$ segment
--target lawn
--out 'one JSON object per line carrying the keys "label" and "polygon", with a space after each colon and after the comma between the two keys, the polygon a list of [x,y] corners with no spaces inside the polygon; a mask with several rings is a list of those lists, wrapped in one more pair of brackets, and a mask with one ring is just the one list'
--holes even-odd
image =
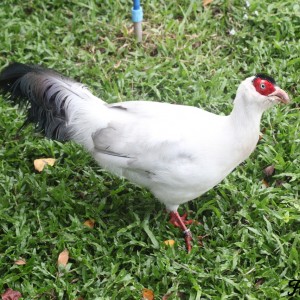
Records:
{"label": "lawn", "polygon": [[[20,1],[4,0],[1,5],[0,64],[1,68],[13,61],[41,64],[52,68],[89,86],[93,93],[110,103],[127,100],[152,100],[197,106],[218,114],[229,114],[238,84],[245,78],[262,71],[273,76],[281,87],[289,93],[293,103],[287,106],[277,106],[265,113],[261,125],[262,137],[254,153],[219,185],[201,197],[181,207],[181,213],[188,211],[190,216],[204,225],[191,225],[194,236],[194,249],[187,255],[180,231],[170,225],[164,208],[150,193],[104,171],[78,145],[47,140],[30,125],[19,132],[25,118],[25,112],[0,97],[0,295],[9,287],[22,293],[24,299],[142,299],[142,291],[146,288],[153,291],[157,300],[168,294],[168,299],[291,299],[289,280],[300,279],[300,253],[299,149],[300,33],[300,5],[295,1],[236,1],[215,1],[203,8],[203,1],[157,1],[142,1],[144,12],[144,40],[140,45],[135,42],[131,20],[131,1],[120,0],[78,1]],[[56,158],[56,164],[39,173],[34,170],[33,161],[42,157]],[[70,252],[67,267],[57,266],[58,255],[65,249]],[[267,177],[262,170],[273,164],[275,173]],[[95,220],[94,229],[83,225],[86,220]],[[164,240],[175,240],[174,247],[165,246]],[[201,243],[197,243],[197,236],[205,236]],[[16,260],[24,260],[25,264],[16,264]]]}

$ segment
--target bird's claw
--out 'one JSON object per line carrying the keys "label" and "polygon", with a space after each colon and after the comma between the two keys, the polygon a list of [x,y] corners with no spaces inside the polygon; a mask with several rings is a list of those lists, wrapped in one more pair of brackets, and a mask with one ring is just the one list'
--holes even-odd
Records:
{"label": "bird's claw", "polygon": [[[188,225],[195,224],[197,225],[202,224],[196,220],[190,219],[189,221],[187,218],[188,214],[186,213],[185,213],[181,216],[178,214],[183,224]],[[170,214],[170,218],[169,222],[176,227],[181,228],[182,228],[182,226],[179,222],[178,218],[172,211]]]}
{"label": "bird's claw", "polygon": [[177,211],[173,211],[171,212],[170,213],[170,220],[169,222],[175,226],[181,228],[184,234],[185,241],[186,247],[188,252],[190,252],[192,248],[192,242],[191,244],[192,239],[192,235],[190,229],[189,229],[185,226],[188,225],[195,223],[197,224],[201,224],[199,222],[192,220],[187,220],[187,213],[186,213],[182,216],[181,217]]}

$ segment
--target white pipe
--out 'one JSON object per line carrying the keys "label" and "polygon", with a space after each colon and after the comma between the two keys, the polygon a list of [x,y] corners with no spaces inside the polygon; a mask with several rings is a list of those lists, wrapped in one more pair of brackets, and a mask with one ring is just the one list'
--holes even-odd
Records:
{"label": "white pipe", "polygon": [[138,42],[142,42],[142,22],[135,22],[134,25],[134,31],[137,41]]}

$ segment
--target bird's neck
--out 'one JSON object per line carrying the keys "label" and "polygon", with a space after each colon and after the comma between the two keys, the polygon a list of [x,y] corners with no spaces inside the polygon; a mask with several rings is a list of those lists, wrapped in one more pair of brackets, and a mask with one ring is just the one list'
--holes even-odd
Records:
{"label": "bird's neck", "polygon": [[263,111],[262,109],[258,109],[254,104],[246,105],[241,101],[235,101],[234,108],[229,116],[230,124],[233,134],[234,146],[238,157],[237,161],[241,162],[249,156],[254,150],[256,146],[259,139],[260,127],[260,122]]}
{"label": "bird's neck", "polygon": [[261,117],[262,117],[263,109],[255,104],[248,103],[245,103],[239,99],[235,99],[234,107],[229,117],[230,117],[232,123],[236,131],[246,132],[250,132],[254,133],[259,134]]}

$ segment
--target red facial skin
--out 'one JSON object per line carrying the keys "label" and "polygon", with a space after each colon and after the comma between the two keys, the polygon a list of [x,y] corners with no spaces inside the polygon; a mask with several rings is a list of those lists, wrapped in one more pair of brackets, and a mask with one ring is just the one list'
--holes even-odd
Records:
{"label": "red facial skin", "polygon": [[265,79],[262,79],[258,77],[254,79],[253,84],[257,92],[258,92],[262,95],[267,96],[275,91],[275,85],[269,81]]}

